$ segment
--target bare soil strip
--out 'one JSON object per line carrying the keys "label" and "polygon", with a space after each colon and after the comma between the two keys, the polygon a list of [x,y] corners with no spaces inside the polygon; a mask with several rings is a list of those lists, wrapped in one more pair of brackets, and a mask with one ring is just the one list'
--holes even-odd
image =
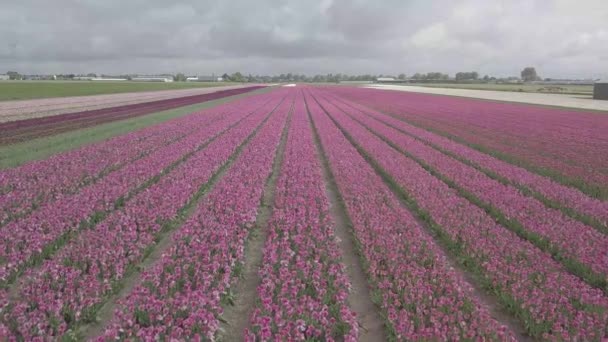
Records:
{"label": "bare soil strip", "polygon": [[[409,196],[405,191],[399,188],[385,171],[376,163],[370,157],[352,138],[327,111],[319,102],[319,104],[328,116],[357,150],[368,162],[381,177],[389,188],[396,196],[402,206],[413,214],[412,216],[416,219],[420,226],[425,228],[426,232],[430,235],[446,256],[450,267],[454,269],[458,275],[467,281],[471,286],[473,290],[472,295],[476,297],[479,301],[489,312],[491,316],[509,328],[515,335],[519,341],[532,341],[531,337],[527,335],[526,331],[519,321],[509,314],[493,295],[479,285],[479,280],[477,276],[468,270],[461,264],[455,261],[457,258],[441,241],[437,235],[419,215],[418,211],[411,207],[407,197]],[[376,133],[370,130],[372,134]],[[364,127],[369,130],[365,125]]]}
{"label": "bare soil strip", "polygon": [[223,164],[207,183],[203,185],[183,209],[180,216],[164,231],[157,237],[155,245],[151,247],[151,252],[123,278],[121,287],[119,291],[107,299],[97,312],[97,319],[95,323],[81,325],[76,335],[84,340],[89,340],[93,339],[101,334],[107,323],[113,319],[116,308],[120,300],[124,299],[141,281],[141,274],[157,262],[162,256],[162,254],[172,246],[174,241],[172,233],[182,225],[194,212],[198,203],[211,191],[217,182],[221,179],[251,140],[266,123],[283,101],[281,101],[264,119],[237,149],[227,162]]}
{"label": "bare soil strip", "polygon": [[351,283],[351,288],[348,299],[349,305],[356,313],[360,328],[359,341],[386,341],[387,337],[384,327],[384,321],[379,313],[379,309],[372,301],[366,274],[360,262],[364,257],[358,252],[356,238],[352,230],[352,225],[332,174],[317,132],[317,131],[308,112],[309,121],[313,131],[313,138],[322,169],[325,186],[326,194],[330,202],[330,210],[334,223],[334,228],[341,251],[343,263],[346,267],[346,271]]}
{"label": "bare soil strip", "polygon": [[222,318],[221,334],[218,340],[225,341],[237,341],[242,340],[245,330],[250,328],[250,318],[256,303],[257,295],[257,288],[262,283],[258,273],[263,261],[263,248],[268,235],[268,222],[273,212],[276,183],[281,170],[289,129],[294,108],[293,102],[280,140],[273,163],[272,172],[265,185],[262,201],[259,207],[255,225],[249,234],[246,244],[243,271],[234,288],[235,299],[232,305],[225,308]]}

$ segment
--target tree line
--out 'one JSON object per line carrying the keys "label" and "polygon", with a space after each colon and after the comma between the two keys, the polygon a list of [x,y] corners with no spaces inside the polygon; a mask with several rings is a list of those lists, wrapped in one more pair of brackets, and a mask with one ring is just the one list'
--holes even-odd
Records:
{"label": "tree line", "polygon": [[[458,82],[483,81],[487,82],[497,80],[497,78],[486,75],[482,77],[475,71],[468,71],[464,72],[457,72],[452,80],[448,74],[439,72],[416,73],[408,78],[405,73],[401,73],[396,76],[388,74],[369,74],[351,75],[340,73],[335,73],[319,74],[312,76],[295,73],[284,73],[272,76],[266,75],[260,75],[244,74],[240,72],[236,72],[229,74],[225,72],[222,76],[223,81],[240,82],[257,82],[266,83],[289,82],[331,83],[346,82],[369,82],[377,80],[379,78],[392,78],[403,81],[407,80],[422,81],[443,81],[454,80]],[[525,82],[541,80],[534,67],[526,67],[520,73],[521,79]],[[11,80],[20,80],[25,77],[16,71],[10,71],[6,73]],[[174,80],[179,82],[186,81],[186,76],[183,72],[172,75]],[[56,75],[58,79],[73,79],[78,75],[72,74]],[[131,79],[131,75],[121,75],[117,77]],[[89,73],[85,76],[92,77],[96,77],[95,73]],[[509,80],[517,79],[517,77],[510,77]]]}

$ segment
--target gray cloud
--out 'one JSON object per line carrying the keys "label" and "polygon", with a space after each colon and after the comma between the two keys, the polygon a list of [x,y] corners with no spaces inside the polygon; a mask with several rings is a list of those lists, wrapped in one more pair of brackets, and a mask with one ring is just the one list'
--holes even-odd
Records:
{"label": "gray cloud", "polygon": [[478,70],[481,74],[515,75],[525,66],[534,64],[541,75],[553,77],[608,77],[608,7],[603,0],[447,0],[433,1],[411,0],[257,0],[217,1],[195,0],[174,1],[154,0],[0,0],[0,69],[15,69],[26,73],[55,72],[151,73],[180,71],[197,74],[240,70],[252,73],[384,73],[440,71],[451,73],[464,70]]}

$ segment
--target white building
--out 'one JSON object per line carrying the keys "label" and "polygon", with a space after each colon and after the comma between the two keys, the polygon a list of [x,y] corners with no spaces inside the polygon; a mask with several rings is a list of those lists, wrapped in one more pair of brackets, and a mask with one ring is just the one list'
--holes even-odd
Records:
{"label": "white building", "polygon": [[106,78],[100,77],[102,78],[97,77],[89,79],[92,81],[127,81],[127,79],[123,78]]}
{"label": "white building", "polygon": [[379,77],[375,80],[380,83],[383,82],[395,82],[396,80],[395,78],[391,77]]}
{"label": "white building", "polygon": [[10,80],[10,79],[9,75],[4,74],[0,74],[0,81],[3,81]]}
{"label": "white building", "polygon": [[148,77],[134,77],[133,76],[132,81],[141,82],[172,82],[174,81],[172,77],[166,76],[150,76]]}

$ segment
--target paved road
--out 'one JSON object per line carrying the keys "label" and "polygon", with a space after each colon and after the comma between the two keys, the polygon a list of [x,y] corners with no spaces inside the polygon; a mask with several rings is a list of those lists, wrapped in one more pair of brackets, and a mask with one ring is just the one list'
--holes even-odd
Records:
{"label": "paved road", "polygon": [[583,109],[608,111],[608,100],[592,100],[589,96],[581,95],[555,94],[527,93],[499,91],[462,89],[446,88],[436,88],[416,86],[411,86],[375,84],[364,86],[370,88],[383,89],[405,91],[467,97],[491,100],[525,103]]}

